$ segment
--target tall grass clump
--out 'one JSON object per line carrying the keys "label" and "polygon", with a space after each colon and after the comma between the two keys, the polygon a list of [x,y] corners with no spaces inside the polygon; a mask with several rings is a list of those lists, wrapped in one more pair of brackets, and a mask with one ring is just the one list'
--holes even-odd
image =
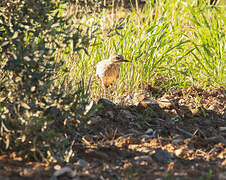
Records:
{"label": "tall grass clump", "polygon": [[207,7],[203,9],[195,9],[188,7],[191,13],[191,17],[189,19],[192,23],[191,29],[193,36],[191,39],[194,50],[191,57],[194,63],[189,66],[193,71],[194,78],[198,81],[202,81],[203,85],[211,85],[226,86],[225,60],[225,27],[224,14],[221,9],[215,8]]}
{"label": "tall grass clump", "polygon": [[76,67],[76,69],[71,69],[69,74],[75,81],[84,75],[86,82],[90,82],[92,98],[103,96],[100,84],[95,75],[95,66],[97,62],[109,57],[113,53],[120,53],[132,62],[121,65],[121,74],[119,82],[115,86],[111,87],[114,93],[114,98],[126,92],[133,92],[143,87],[144,84],[163,88],[178,87],[187,87],[192,85],[196,85],[201,87],[212,86],[216,87],[225,86],[225,72],[224,70],[225,66],[224,51],[225,53],[224,14],[221,7],[211,7],[204,1],[182,1],[176,0],[168,1],[147,2],[143,10],[138,11],[134,8],[129,10],[121,8],[115,11],[114,18],[112,18],[112,11],[104,10],[98,13],[84,17],[77,26],[82,28],[84,31],[89,30],[92,37],[91,45],[87,48],[87,52],[81,50],[78,55],[71,53],[69,57],[67,54],[65,60],[72,67]]}

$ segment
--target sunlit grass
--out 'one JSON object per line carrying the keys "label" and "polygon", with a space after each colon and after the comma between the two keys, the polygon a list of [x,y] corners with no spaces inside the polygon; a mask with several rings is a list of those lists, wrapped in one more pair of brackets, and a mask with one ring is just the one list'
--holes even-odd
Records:
{"label": "sunlit grass", "polygon": [[134,8],[132,12],[131,11],[119,9],[114,16],[114,20],[112,22],[111,11],[103,10],[99,15],[87,16],[83,18],[81,27],[83,31],[89,30],[89,35],[94,37],[91,44],[87,49],[87,52],[81,50],[79,54],[74,54],[70,46],[58,53],[58,58],[62,58],[69,70],[68,78],[76,82],[83,78],[86,83],[90,85],[90,93],[92,98],[99,98],[103,96],[103,92],[101,89],[101,84],[95,75],[95,67],[98,62],[108,57],[113,53],[117,53],[122,54],[125,58],[130,60],[130,63],[126,63],[121,66],[121,74],[119,82],[111,88],[115,94],[112,100],[126,92],[133,92],[141,88],[143,84],[164,88],[179,87],[187,87],[193,85],[204,87],[218,87],[226,85],[225,60],[225,22],[224,7],[209,7],[205,4],[199,4],[175,0],[171,1],[160,2],[152,7],[151,3],[146,6],[143,11],[138,13]]}

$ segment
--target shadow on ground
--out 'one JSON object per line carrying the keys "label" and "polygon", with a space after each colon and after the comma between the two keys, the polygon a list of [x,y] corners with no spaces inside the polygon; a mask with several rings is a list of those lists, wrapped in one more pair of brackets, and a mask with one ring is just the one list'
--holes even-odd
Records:
{"label": "shadow on ground", "polygon": [[[81,179],[165,179],[226,179],[226,144],[225,140],[226,134],[226,92],[223,88],[204,91],[195,87],[186,89],[175,89],[158,97],[146,106],[140,104],[137,106],[123,106],[115,104],[105,99],[100,99],[98,103],[93,105],[95,112],[89,118],[87,127],[73,146],[73,156],[70,163],[50,164],[52,165],[37,163],[17,161],[15,158],[4,155],[0,156],[0,175],[6,179],[50,179],[70,179],[74,178]],[[68,166],[67,170],[61,172],[62,168]]]}

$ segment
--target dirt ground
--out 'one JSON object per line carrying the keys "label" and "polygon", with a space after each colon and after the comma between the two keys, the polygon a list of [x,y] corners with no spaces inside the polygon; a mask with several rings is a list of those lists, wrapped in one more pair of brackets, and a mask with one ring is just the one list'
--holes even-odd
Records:
{"label": "dirt ground", "polygon": [[121,179],[138,179],[136,180],[154,179],[159,180],[164,179],[168,180],[175,179],[226,180],[226,92],[224,88],[205,90],[193,87],[185,89],[173,89],[169,92],[160,94],[154,93],[159,91],[153,88],[148,88],[152,93],[153,101],[144,101],[136,105],[121,106],[104,99],[99,100],[98,104],[100,105],[97,111],[90,117],[89,130],[73,147],[74,155],[74,163],[50,164],[51,165],[35,162],[24,162],[13,153],[9,155],[4,154],[0,155],[0,180],[43,179],[43,180],[51,178],[55,180],[79,179],[84,180],[93,179],[108,180]]}

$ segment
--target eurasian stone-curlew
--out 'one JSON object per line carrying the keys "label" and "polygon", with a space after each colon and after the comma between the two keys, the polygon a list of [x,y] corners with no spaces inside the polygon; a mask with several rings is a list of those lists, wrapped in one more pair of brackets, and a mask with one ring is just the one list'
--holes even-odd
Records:
{"label": "eurasian stone-curlew", "polygon": [[123,62],[130,62],[127,60],[125,60],[123,56],[118,54],[112,56],[108,59],[98,62],[96,66],[96,75],[101,79],[102,83],[102,86],[103,84],[105,88],[107,88],[119,78],[120,71],[120,67],[119,64]]}

